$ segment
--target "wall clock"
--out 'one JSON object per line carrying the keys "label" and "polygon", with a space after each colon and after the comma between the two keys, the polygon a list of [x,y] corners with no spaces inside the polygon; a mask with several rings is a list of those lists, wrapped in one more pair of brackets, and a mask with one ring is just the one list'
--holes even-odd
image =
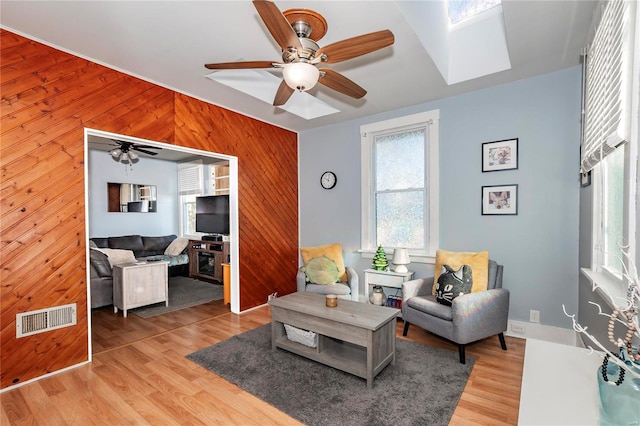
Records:
{"label": "wall clock", "polygon": [[320,180],[322,188],[327,189],[331,189],[336,186],[337,180],[336,174],[330,171],[325,171],[321,176],[321,180]]}

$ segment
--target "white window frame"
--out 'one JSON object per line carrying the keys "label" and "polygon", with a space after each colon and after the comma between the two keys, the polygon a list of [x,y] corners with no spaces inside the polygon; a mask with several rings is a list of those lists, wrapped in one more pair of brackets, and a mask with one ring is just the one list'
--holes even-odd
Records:
{"label": "white window frame", "polygon": [[[426,250],[422,251],[410,250],[411,262],[424,263],[434,263],[436,251],[439,245],[439,109],[368,124],[361,126],[361,255],[366,258],[372,258],[377,248],[375,244],[376,238],[375,202],[374,195],[376,190],[373,186],[374,178],[374,162],[373,155],[375,136],[405,129],[424,127],[426,132],[427,147],[425,145],[426,157],[426,179],[425,186],[427,193],[425,208],[425,230],[427,231]],[[393,247],[385,247],[386,252]]]}

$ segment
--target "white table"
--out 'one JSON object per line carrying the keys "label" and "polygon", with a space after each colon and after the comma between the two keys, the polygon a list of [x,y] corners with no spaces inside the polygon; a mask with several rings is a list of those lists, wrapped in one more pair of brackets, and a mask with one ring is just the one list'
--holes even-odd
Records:
{"label": "white table", "polygon": [[599,424],[599,402],[597,378],[597,369],[602,363],[602,359],[598,353],[589,354],[588,349],[532,339],[527,339],[526,344],[518,423],[520,425],[578,425],[583,426]]}
{"label": "white table", "polygon": [[[373,269],[364,269],[365,283],[365,294],[367,304],[369,300],[370,286],[378,285],[397,289],[401,289],[403,282],[409,281],[413,278],[414,272],[410,271],[406,273],[401,273],[390,271],[380,271]],[[390,295],[386,292],[388,297]]]}
{"label": "white table", "polygon": [[114,313],[117,313],[120,308],[123,312],[123,316],[127,318],[127,310],[156,303],[163,302],[168,306],[168,261],[156,261],[154,262],[141,262],[122,264],[117,264],[113,266],[113,285]]}

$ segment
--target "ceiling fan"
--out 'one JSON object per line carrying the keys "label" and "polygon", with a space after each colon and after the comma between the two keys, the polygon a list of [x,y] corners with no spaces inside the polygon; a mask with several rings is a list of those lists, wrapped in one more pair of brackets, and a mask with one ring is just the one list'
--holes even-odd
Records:
{"label": "ceiling fan", "polygon": [[360,86],[343,75],[329,68],[318,68],[317,65],[321,63],[331,64],[340,62],[379,50],[395,43],[392,31],[386,30],[365,34],[320,47],[316,42],[326,34],[327,23],[323,16],[314,11],[306,9],[292,9],[281,12],[273,2],[266,0],[254,0],[253,3],[265,25],[282,50],[282,63],[267,61],[249,61],[206,64],[206,69],[217,70],[271,68],[283,68],[283,79],[276,93],[273,104],[275,106],[285,105],[295,90],[306,91],[314,87],[318,82],[332,89],[357,99],[361,98],[368,92]]}
{"label": "ceiling fan", "polygon": [[157,155],[157,152],[149,151],[149,149],[161,150],[162,148],[146,145],[134,144],[136,143],[122,141],[110,139],[118,145],[117,147],[109,151],[113,158],[121,162],[125,162],[137,160],[139,157],[135,151],[141,152],[153,156]]}

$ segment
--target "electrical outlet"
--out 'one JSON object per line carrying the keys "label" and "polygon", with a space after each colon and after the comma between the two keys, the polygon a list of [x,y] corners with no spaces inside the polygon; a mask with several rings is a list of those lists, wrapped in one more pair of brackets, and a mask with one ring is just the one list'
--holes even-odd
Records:
{"label": "electrical outlet", "polygon": [[515,333],[526,334],[526,327],[523,325],[511,324],[511,331]]}
{"label": "electrical outlet", "polygon": [[540,311],[536,310],[530,310],[530,322],[535,323],[539,323],[540,321]]}

